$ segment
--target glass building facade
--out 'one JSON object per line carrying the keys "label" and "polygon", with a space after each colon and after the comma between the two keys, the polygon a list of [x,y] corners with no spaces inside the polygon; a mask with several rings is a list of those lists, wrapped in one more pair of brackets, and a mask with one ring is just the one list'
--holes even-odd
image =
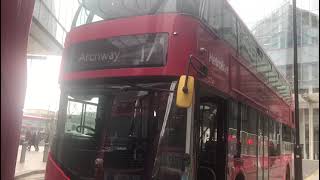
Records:
{"label": "glass building facade", "polygon": [[67,32],[70,30],[73,17],[79,6],[79,1],[77,0],[66,0],[68,1],[62,0],[35,0],[35,4],[33,13],[33,17],[38,20],[41,25],[45,27],[49,34],[54,37],[56,41],[62,45],[64,44],[64,42]]}
{"label": "glass building facade", "polygon": [[[313,10],[306,10],[299,8],[297,10],[297,23],[298,57],[298,64],[299,72],[298,76],[299,84],[300,132],[300,143],[303,144],[303,153],[305,159],[310,159],[319,160],[319,15]],[[293,86],[293,39],[292,10],[292,4],[287,2],[274,11],[268,16],[262,19],[253,27],[252,31],[258,41],[269,55],[279,70]],[[317,9],[313,7],[312,9]]]}

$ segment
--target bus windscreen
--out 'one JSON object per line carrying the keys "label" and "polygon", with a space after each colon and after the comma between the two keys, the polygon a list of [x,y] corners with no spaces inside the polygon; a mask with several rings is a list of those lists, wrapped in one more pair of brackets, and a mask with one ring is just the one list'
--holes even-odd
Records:
{"label": "bus windscreen", "polygon": [[[176,82],[169,83],[165,83],[159,83],[141,84],[133,86],[129,85],[118,85],[99,87],[98,86],[92,87],[88,86],[79,88],[65,88],[61,96],[61,104],[59,114],[59,119],[58,132],[55,138],[51,149],[53,157],[71,179],[77,179],[82,180],[94,178],[96,170],[94,164],[96,159],[102,159],[104,175],[106,179],[116,179],[122,177],[135,180],[150,179],[152,175],[158,179],[167,179],[168,175],[167,169],[173,169],[181,174],[185,167],[183,156],[186,144],[186,117],[187,113],[186,109],[177,108],[174,104],[174,92]],[[161,135],[160,136],[160,132],[165,132]]]}

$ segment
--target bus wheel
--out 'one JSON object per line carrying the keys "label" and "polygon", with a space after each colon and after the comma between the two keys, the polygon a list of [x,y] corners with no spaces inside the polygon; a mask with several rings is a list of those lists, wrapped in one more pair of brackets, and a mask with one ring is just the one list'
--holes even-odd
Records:
{"label": "bus wheel", "polygon": [[290,180],[291,179],[290,176],[290,172],[289,167],[287,167],[286,174],[286,180]]}
{"label": "bus wheel", "polygon": [[239,174],[237,175],[235,180],[245,180],[244,175],[243,174]]}

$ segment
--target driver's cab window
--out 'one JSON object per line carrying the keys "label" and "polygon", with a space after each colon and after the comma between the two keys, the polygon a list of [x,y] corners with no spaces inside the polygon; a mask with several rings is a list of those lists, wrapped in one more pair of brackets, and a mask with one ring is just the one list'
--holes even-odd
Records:
{"label": "driver's cab window", "polygon": [[98,97],[91,97],[84,100],[75,98],[74,98],[70,96],[68,97],[67,112],[67,117],[65,125],[65,133],[69,133],[81,135],[92,135],[94,132],[95,127],[96,123],[97,109],[98,101]]}

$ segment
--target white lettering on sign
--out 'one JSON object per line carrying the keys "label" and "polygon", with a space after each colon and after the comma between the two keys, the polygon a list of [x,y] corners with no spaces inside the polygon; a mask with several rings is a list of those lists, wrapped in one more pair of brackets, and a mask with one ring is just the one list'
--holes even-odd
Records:
{"label": "white lettering on sign", "polygon": [[111,51],[113,52],[101,53],[91,53],[93,54],[87,53],[89,54],[82,53],[78,60],[78,62],[116,62],[120,54],[120,52],[118,51]]}
{"label": "white lettering on sign", "polygon": [[215,55],[214,57],[213,53],[210,53],[209,56],[209,63],[210,63],[215,66],[220,70],[226,73],[230,72],[229,71],[229,67],[226,65],[225,64],[222,60],[219,60]]}

